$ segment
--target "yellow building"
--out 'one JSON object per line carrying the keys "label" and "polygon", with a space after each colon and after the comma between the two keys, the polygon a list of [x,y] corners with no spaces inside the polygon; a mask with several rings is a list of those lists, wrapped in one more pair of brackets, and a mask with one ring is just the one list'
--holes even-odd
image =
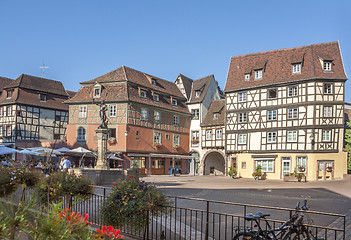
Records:
{"label": "yellow building", "polygon": [[338,42],[332,42],[287,49],[275,50],[271,51],[237,56],[231,58],[225,90],[226,102],[225,140],[226,166],[235,166],[239,176],[250,178],[259,164],[268,179],[281,179],[295,171],[304,173],[309,180],[341,179],[347,172],[347,153],[343,151],[344,127],[344,84],[347,79],[344,69]]}

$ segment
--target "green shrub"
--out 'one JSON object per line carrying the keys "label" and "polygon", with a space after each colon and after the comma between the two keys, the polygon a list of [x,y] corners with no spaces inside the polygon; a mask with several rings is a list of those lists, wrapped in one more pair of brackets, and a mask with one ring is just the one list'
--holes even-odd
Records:
{"label": "green shrub", "polygon": [[231,166],[228,173],[231,178],[235,178],[237,174],[237,172],[236,168],[235,168],[232,166]]}
{"label": "green shrub", "polygon": [[165,195],[154,186],[143,181],[139,181],[134,178],[130,178],[126,181],[120,181],[114,184],[111,194],[104,201],[101,212],[104,224],[119,228],[126,225],[131,228],[140,230],[145,228],[147,226],[149,219],[149,215],[151,212],[154,216],[158,216],[163,213],[167,212],[167,207],[170,203]]}
{"label": "green shrub", "polygon": [[17,177],[13,174],[12,174],[10,168],[0,167],[0,197],[2,197],[7,196],[11,194],[16,190],[18,185],[17,184],[16,179]]}

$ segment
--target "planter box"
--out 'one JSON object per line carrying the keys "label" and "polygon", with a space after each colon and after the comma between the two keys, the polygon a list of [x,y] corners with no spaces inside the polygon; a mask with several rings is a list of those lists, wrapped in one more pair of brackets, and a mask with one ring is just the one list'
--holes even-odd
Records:
{"label": "planter box", "polygon": [[[297,177],[293,176],[284,176],[284,182],[299,182]],[[304,177],[302,177],[301,182],[306,182],[306,176]]]}

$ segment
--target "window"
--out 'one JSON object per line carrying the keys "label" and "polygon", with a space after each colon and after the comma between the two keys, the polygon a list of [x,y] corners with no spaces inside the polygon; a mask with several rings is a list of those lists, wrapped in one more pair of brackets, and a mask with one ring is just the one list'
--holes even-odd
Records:
{"label": "window", "polygon": [[193,121],[194,120],[198,120],[199,118],[199,109],[192,109],[191,111]]}
{"label": "window", "polygon": [[268,120],[270,121],[277,120],[277,110],[268,110]]}
{"label": "window", "polygon": [[191,142],[193,146],[198,146],[199,144],[199,131],[192,131],[192,142]]}
{"label": "window", "polygon": [[169,140],[170,139],[170,135],[168,134],[166,134],[165,137],[166,140]]}
{"label": "window", "polygon": [[7,126],[6,129],[6,135],[7,137],[11,137],[12,135],[12,127],[11,126]]}
{"label": "window", "polygon": [[113,138],[117,138],[116,129],[117,128],[109,128],[108,137]]}
{"label": "window", "polygon": [[324,94],[332,94],[333,92],[333,87],[332,83],[324,83]]}
{"label": "window", "polygon": [[290,108],[292,109],[288,109],[288,119],[294,119],[298,118],[298,109],[296,108]]}
{"label": "window", "polygon": [[174,134],[173,137],[173,146],[179,146],[180,144],[180,135],[178,134]]}
{"label": "window", "polygon": [[154,132],[154,143],[156,143],[161,144],[162,142],[162,136],[161,132]]}
{"label": "window", "polygon": [[195,91],[195,96],[196,98],[200,97],[201,91],[197,90],[199,91]]}
{"label": "window", "polygon": [[206,140],[212,140],[212,130],[206,130]]}
{"label": "window", "polygon": [[268,99],[273,99],[277,98],[277,89],[268,89]]}
{"label": "window", "polygon": [[293,97],[298,96],[298,87],[296,86],[290,86],[292,87],[288,87],[288,97]]}
{"label": "window", "polygon": [[246,162],[242,162],[242,166],[241,164],[242,169],[246,169]]}
{"label": "window", "polygon": [[255,73],[255,80],[263,79],[262,78],[262,74],[263,70],[262,69],[260,70],[256,70]]}
{"label": "window", "polygon": [[332,61],[323,61],[323,70],[326,71],[332,71]]}
{"label": "window", "polygon": [[86,131],[83,127],[79,127],[77,133],[77,141],[85,141],[86,139]]}
{"label": "window", "polygon": [[87,106],[79,106],[79,118],[86,118],[87,114]]}
{"label": "window", "polygon": [[323,130],[322,133],[322,141],[331,141],[331,130]]}
{"label": "window", "polygon": [[214,113],[213,115],[213,119],[216,120],[218,119],[219,113]]}
{"label": "window", "polygon": [[42,94],[39,94],[40,101],[46,101],[47,100],[47,96],[46,95],[41,93]]}
{"label": "window", "polygon": [[13,90],[7,90],[7,95],[6,99],[11,99],[13,92]]}
{"label": "window", "polygon": [[157,85],[157,83],[155,79],[151,79],[151,84],[155,86]]}
{"label": "window", "polygon": [[0,137],[4,136],[3,135],[3,126],[0,126]]}
{"label": "window", "polygon": [[145,90],[140,90],[140,98],[146,98],[147,95]]}
{"label": "window", "polygon": [[157,102],[159,102],[159,94],[153,94],[153,100]]}
{"label": "window", "polygon": [[154,111],[154,121],[158,123],[161,121],[161,115],[159,111]]}
{"label": "window", "polygon": [[94,88],[94,98],[99,98],[100,96],[100,88]]}
{"label": "window", "polygon": [[177,99],[173,99],[172,97],[172,106],[177,106]]}
{"label": "window", "polygon": [[7,116],[12,116],[12,106],[8,106],[7,109]]}
{"label": "window", "polygon": [[216,139],[222,139],[222,129],[216,129]]}
{"label": "window", "polygon": [[148,120],[148,109],[144,108],[141,108],[141,120],[146,120],[144,121]]}
{"label": "window", "polygon": [[269,143],[275,143],[277,139],[277,133],[275,132],[268,132],[267,141]]}
{"label": "window", "polygon": [[175,116],[175,114],[173,119],[174,121],[173,122],[175,126],[179,126],[179,116]]}
{"label": "window", "polygon": [[293,72],[294,74],[301,73],[301,63],[296,63],[298,64],[293,64]]}
{"label": "window", "polygon": [[331,106],[324,106],[323,117],[332,117],[333,115],[333,107]]}
{"label": "window", "polygon": [[247,134],[239,134],[238,137],[238,144],[246,144],[247,142]]}
{"label": "window", "polygon": [[115,105],[109,105],[109,116],[112,117],[116,117],[117,110],[117,106]]}
{"label": "window", "polygon": [[0,107],[0,117],[3,117],[4,113],[3,111],[3,107]]}
{"label": "window", "polygon": [[249,81],[250,79],[250,74],[245,74],[245,81]]}
{"label": "window", "polygon": [[297,142],[297,131],[295,130],[291,131],[287,131],[287,142]]}
{"label": "window", "polygon": [[53,138],[54,136],[54,140],[59,140],[60,138],[60,134],[54,134]]}
{"label": "window", "polygon": [[244,93],[239,93],[238,96],[238,101],[241,102],[246,102],[247,100],[247,93],[246,92]]}
{"label": "window", "polygon": [[305,173],[307,169],[307,157],[303,156],[299,156],[301,157],[297,157],[296,162],[297,160],[296,164],[297,168],[297,172],[303,172]]}
{"label": "window", "polygon": [[246,122],[247,118],[247,114],[245,113],[238,113],[238,121],[239,123],[243,123]]}
{"label": "window", "polygon": [[274,170],[274,160],[257,160],[256,163],[256,167],[258,166],[262,166],[261,167],[262,172],[273,172]]}

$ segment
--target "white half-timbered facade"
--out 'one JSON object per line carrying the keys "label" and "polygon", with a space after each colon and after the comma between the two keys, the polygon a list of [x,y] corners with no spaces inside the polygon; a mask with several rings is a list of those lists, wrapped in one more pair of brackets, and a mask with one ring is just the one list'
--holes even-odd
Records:
{"label": "white half-timbered facade", "polygon": [[286,49],[232,57],[225,90],[226,96],[226,152],[229,158],[228,166],[232,165],[236,167],[240,176],[250,177],[259,164],[269,179],[279,179],[302,168],[309,180],[341,178],[346,171],[346,155],[343,151],[344,127],[344,84],[347,79],[344,71],[338,42],[318,44],[298,48]]}

